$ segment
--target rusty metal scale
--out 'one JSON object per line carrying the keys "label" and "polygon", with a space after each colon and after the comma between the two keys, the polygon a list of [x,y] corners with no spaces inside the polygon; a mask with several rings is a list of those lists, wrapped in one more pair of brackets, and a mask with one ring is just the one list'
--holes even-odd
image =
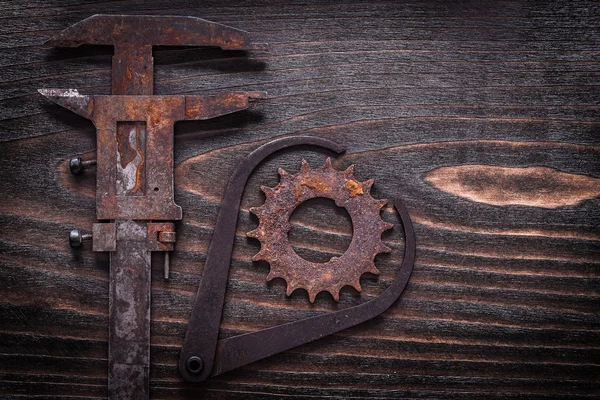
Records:
{"label": "rusty metal scale", "polygon": [[[46,43],[50,46],[111,45],[115,48],[112,63],[112,95],[83,95],[74,89],[39,89],[40,93],[56,103],[92,121],[97,129],[97,161],[74,158],[70,164],[73,173],[79,173],[84,166],[97,162],[96,206],[98,222],[93,227],[93,250],[110,252],[108,395],[110,399],[149,399],[151,251],[165,252],[165,279],[169,270],[169,254],[176,240],[173,221],[182,219],[182,209],[174,203],[173,183],[173,129],[175,121],[208,119],[246,109],[250,100],[264,98],[265,92],[233,92],[210,96],[184,95],[153,95],[153,69],[152,46],[216,46],[228,50],[267,50],[267,44],[251,42],[247,32],[193,17],[171,16],[127,16],[95,15],[68,28]],[[372,181],[358,182],[350,169],[343,172],[334,171],[329,160],[322,168],[311,171],[305,164],[295,177],[280,171],[281,184],[274,188],[262,188],[268,196],[264,206],[252,210],[259,216],[260,226],[248,235],[261,240],[262,249],[255,259],[265,259],[271,263],[270,279],[277,276],[288,278],[288,293],[301,286],[309,292],[311,303],[318,291],[329,291],[336,301],[340,287],[347,284],[360,290],[359,278],[363,272],[378,272],[372,260],[377,253],[389,251],[380,240],[381,232],[393,227],[379,218],[379,211],[387,202],[375,200],[368,194]],[[393,201],[401,219],[405,235],[405,256],[397,278],[380,296],[356,306],[330,313],[221,340],[218,336],[241,197],[250,174],[266,157],[284,148],[312,144],[341,154],[345,147],[326,139],[309,136],[292,136],[268,142],[250,153],[232,174],[222,201],[180,357],[180,373],[187,381],[197,382],[363,322],[383,312],[400,296],[410,278],[415,256],[415,238],[409,214],[398,198]],[[291,248],[286,241],[289,215],[301,201],[314,197],[329,197],[348,209],[356,226],[350,250],[316,276],[309,273],[318,266],[307,264],[303,271],[301,258],[283,254]],[[70,236],[71,245],[79,246],[88,236],[73,230]],[[275,218],[273,209],[287,209],[285,215]]]}

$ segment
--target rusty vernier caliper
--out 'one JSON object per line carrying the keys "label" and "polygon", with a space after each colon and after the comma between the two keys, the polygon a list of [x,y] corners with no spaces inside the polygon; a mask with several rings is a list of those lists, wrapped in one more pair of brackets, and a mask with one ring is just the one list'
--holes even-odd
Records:
{"label": "rusty vernier caliper", "polygon": [[[112,65],[112,95],[83,95],[74,89],[40,89],[40,93],[56,103],[92,121],[97,129],[97,182],[96,201],[98,222],[93,225],[93,250],[110,252],[108,391],[110,399],[149,399],[151,251],[165,251],[165,273],[168,277],[168,252],[172,251],[176,238],[173,221],[182,219],[182,209],[174,203],[173,172],[173,136],[174,122],[182,120],[203,120],[246,109],[250,99],[264,98],[265,92],[234,92],[211,96],[181,95],[153,95],[153,68],[152,45],[182,46],[213,46],[234,50],[267,50],[267,44],[251,42],[247,32],[197,18],[178,16],[133,16],[95,15],[66,29],[44,44],[51,46],[74,47],[84,44],[114,46]],[[84,163],[78,158],[71,161],[71,170],[76,173]],[[80,244],[85,235],[71,233],[71,245]]]}

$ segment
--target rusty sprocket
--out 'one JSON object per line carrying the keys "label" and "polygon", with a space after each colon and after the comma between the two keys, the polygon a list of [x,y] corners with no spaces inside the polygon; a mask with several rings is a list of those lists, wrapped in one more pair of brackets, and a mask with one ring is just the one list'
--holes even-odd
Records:
{"label": "rusty sprocket", "polygon": [[[329,157],[321,168],[311,169],[308,163],[303,159],[300,172],[293,175],[279,168],[280,182],[275,188],[261,187],[267,198],[262,206],[250,209],[259,219],[259,227],[246,234],[261,241],[261,250],[253,257],[253,261],[264,260],[270,264],[270,270],[266,281],[282,277],[287,283],[287,296],[297,289],[302,288],[308,292],[310,303],[314,302],[318,292],[327,291],[332,295],[335,301],[339,301],[339,290],[348,284],[360,292],[360,276],[366,272],[380,274],[373,261],[377,254],[391,251],[381,241],[381,233],[391,228],[393,224],[384,222],[380,216],[380,210],[388,201],[376,200],[370,194],[373,179],[361,183],[355,178],[352,165],[344,171],[334,170]],[[351,242],[345,253],[339,257],[334,257],[325,263],[314,263],[306,260],[297,255],[288,240],[288,233],[290,229],[289,219],[296,207],[305,201],[316,197],[324,197],[334,200],[336,205],[346,209],[352,220],[353,234]]]}

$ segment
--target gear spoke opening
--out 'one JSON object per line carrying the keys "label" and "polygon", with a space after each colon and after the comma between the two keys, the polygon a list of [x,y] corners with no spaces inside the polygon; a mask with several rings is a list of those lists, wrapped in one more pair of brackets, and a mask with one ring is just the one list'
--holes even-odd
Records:
{"label": "gear spoke opening", "polygon": [[[351,242],[353,231],[351,218],[345,208],[336,206],[334,200],[323,197],[317,197],[303,202],[293,211],[289,221],[291,226],[287,238],[296,254],[305,260],[315,263],[328,263],[332,257],[339,257],[346,252]],[[325,230],[332,239],[326,246],[320,247],[319,242],[311,228],[299,223],[299,221],[306,221],[320,231]]]}

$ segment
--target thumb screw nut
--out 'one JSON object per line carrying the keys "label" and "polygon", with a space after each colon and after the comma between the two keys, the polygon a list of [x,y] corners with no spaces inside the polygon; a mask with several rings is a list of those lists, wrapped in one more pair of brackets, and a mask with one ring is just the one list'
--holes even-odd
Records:
{"label": "thumb screw nut", "polygon": [[84,161],[79,157],[75,157],[70,159],[69,166],[70,170],[73,175],[79,175],[84,171],[85,167],[95,165],[97,162],[97,160],[90,160]]}
{"label": "thumb screw nut", "polygon": [[92,238],[92,235],[88,234],[83,234],[78,230],[71,230],[69,234],[69,243],[72,248],[78,248],[82,246],[84,240],[88,240]]}
{"label": "thumb screw nut", "polygon": [[70,170],[73,175],[78,175],[82,173],[84,169],[83,163],[81,157],[75,157],[70,159],[69,166]]}

